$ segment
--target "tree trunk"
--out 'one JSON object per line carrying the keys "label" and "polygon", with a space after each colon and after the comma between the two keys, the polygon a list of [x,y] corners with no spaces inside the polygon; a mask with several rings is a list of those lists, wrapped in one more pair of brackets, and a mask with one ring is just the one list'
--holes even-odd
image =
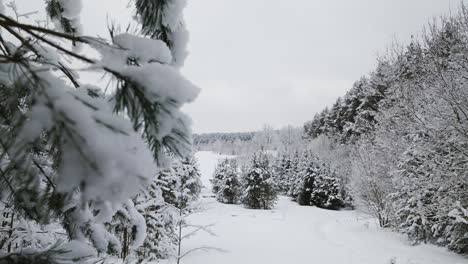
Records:
{"label": "tree trunk", "polygon": [[180,210],[179,214],[180,220],[179,218],[178,228],[179,226],[178,239],[178,251],[177,260],[177,264],[180,264],[181,255],[181,251],[182,233],[182,209],[178,209]]}
{"label": "tree trunk", "polygon": [[128,255],[128,232],[127,228],[124,228],[124,232],[123,236],[124,240],[123,243],[122,258],[125,259]]}
{"label": "tree trunk", "polygon": [[[13,234],[13,228],[14,218],[14,214],[12,211],[11,215],[10,228],[8,233],[9,237],[9,239],[10,239],[12,238]],[[12,242],[11,240],[10,241],[8,245],[8,249],[7,250],[9,254],[11,252]]]}

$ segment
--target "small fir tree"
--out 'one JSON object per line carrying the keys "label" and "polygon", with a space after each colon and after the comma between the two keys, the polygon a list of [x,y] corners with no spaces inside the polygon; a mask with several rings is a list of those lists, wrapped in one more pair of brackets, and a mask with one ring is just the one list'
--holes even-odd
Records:
{"label": "small fir tree", "polygon": [[243,204],[248,208],[257,209],[271,209],[277,199],[277,194],[271,174],[267,157],[262,152],[259,155],[255,154],[252,159],[251,164],[243,178],[244,193],[242,199]]}
{"label": "small fir tree", "polygon": [[225,159],[218,164],[215,170],[214,178],[211,181],[213,185],[213,190],[216,195],[216,199],[220,202],[229,204],[233,204],[237,203],[240,197],[241,186],[237,167],[237,163],[235,159]]}

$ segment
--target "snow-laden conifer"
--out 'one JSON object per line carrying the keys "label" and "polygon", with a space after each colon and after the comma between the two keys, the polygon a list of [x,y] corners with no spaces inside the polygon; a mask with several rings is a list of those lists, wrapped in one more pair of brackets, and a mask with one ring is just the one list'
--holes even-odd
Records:
{"label": "snow-laden conifer", "polygon": [[277,193],[273,179],[270,170],[269,162],[265,153],[260,153],[258,154],[254,154],[246,171],[242,178],[243,186],[242,202],[246,207],[254,209],[272,209],[277,199]]}
{"label": "snow-laden conifer", "polygon": [[218,201],[229,204],[234,204],[238,202],[240,197],[241,191],[240,174],[238,169],[236,159],[225,159],[217,164],[213,177],[211,180],[212,185],[212,189],[215,194]]}
{"label": "snow-laden conifer", "polygon": [[[31,248],[26,258],[37,255],[56,255],[70,249],[81,262],[80,251],[88,244],[102,256],[111,254],[126,256],[144,244],[146,233],[145,219],[135,206],[134,200],[152,181],[153,177],[170,159],[169,152],[183,157],[190,152],[190,121],[179,109],[185,104],[195,99],[199,89],[181,75],[179,68],[185,56],[186,35],[182,15],[185,1],[134,1],[138,22],[143,33],[164,31],[168,34],[151,34],[151,38],[112,31],[109,40],[82,36],[79,14],[82,6],[79,0],[47,0],[44,7],[55,27],[31,24],[23,17],[13,18],[8,10],[2,8],[0,16],[0,51],[3,62],[0,66],[0,148],[1,198],[10,205],[13,211],[27,220],[43,225],[57,223],[66,235],[70,243],[56,246],[61,250]],[[105,74],[112,80],[113,87],[106,92],[100,87],[82,82],[74,66],[77,61],[85,70]],[[78,47],[84,45],[98,52],[99,57],[95,58],[82,53]],[[116,217],[122,225],[120,229],[109,229]],[[83,250],[88,258],[92,256],[89,251]],[[147,19],[155,13],[158,19]],[[155,196],[155,205],[162,197]]]}

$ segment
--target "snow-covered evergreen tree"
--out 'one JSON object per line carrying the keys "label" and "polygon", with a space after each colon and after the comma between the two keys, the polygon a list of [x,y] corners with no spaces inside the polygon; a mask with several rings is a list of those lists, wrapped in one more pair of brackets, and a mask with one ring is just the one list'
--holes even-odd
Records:
{"label": "snow-covered evergreen tree", "polygon": [[253,155],[250,165],[242,179],[244,192],[242,198],[242,202],[246,207],[254,209],[271,209],[274,205],[277,198],[277,193],[271,173],[268,159],[264,153],[260,153]]}
{"label": "snow-covered evergreen tree", "polygon": [[201,175],[196,160],[193,156],[191,156],[174,162],[173,166],[174,175],[178,181],[175,187],[175,195],[176,199],[174,205],[176,207],[180,209],[184,209],[190,207],[199,197],[202,188],[202,184],[200,178]]}
{"label": "snow-covered evergreen tree", "polygon": [[291,156],[289,167],[286,176],[289,177],[285,181],[285,187],[284,187],[287,191],[287,195],[291,196],[292,197],[297,197],[298,187],[302,181],[300,177],[301,167],[302,158],[301,157],[301,152],[297,151]]}
{"label": "snow-covered evergreen tree", "polygon": [[340,191],[341,184],[339,180],[333,172],[324,164],[322,164],[319,175],[315,179],[315,185],[312,192],[311,197],[311,204],[321,208],[337,210],[346,206],[345,199]]}
{"label": "snow-covered evergreen tree", "polygon": [[277,190],[282,193],[287,193],[289,189],[289,180],[292,169],[292,166],[291,157],[290,153],[284,152],[280,154],[278,158],[274,160],[274,162],[272,166],[272,173],[274,180],[274,181],[277,186]]}
{"label": "snow-covered evergreen tree", "polygon": [[344,207],[346,204],[342,195],[341,190],[342,189],[340,181],[331,170],[328,165],[318,159],[308,151],[305,151],[300,154],[300,159],[297,164],[297,168],[295,173],[291,175],[292,184],[289,193],[293,200],[297,202],[301,205],[312,205],[327,209],[338,209]]}
{"label": "snow-covered evergreen tree", "polygon": [[[156,176],[146,190],[136,198],[136,207],[143,216],[146,223],[146,231],[147,235],[142,246],[137,249],[136,252],[138,259],[148,261],[156,261],[162,259],[167,259],[175,254],[176,236],[176,221],[178,216],[176,210],[169,202],[162,198],[163,194],[162,187],[166,187],[169,186],[163,181],[169,177],[160,177]],[[168,169],[158,174],[161,175],[166,175],[167,171],[172,172]]]}
{"label": "snow-covered evergreen tree", "polygon": [[235,159],[225,159],[216,165],[212,181],[213,191],[216,195],[216,199],[220,202],[230,204],[234,204],[238,202],[240,198],[241,190],[240,175],[237,167],[237,163]]}
{"label": "snow-covered evergreen tree", "polygon": [[137,198],[137,207],[145,218],[147,225],[147,236],[142,247],[137,249],[137,255],[140,260],[156,260],[174,258],[178,258],[178,247],[182,241],[181,232],[187,225],[185,217],[193,211],[197,210],[196,205],[202,186],[200,179],[200,173],[194,156],[190,156],[182,159],[175,158],[172,162],[171,166],[159,172],[147,190]]}
{"label": "snow-covered evergreen tree", "polygon": [[[184,157],[190,150],[190,128],[186,116],[179,110],[183,105],[195,99],[199,89],[182,77],[179,68],[185,59],[187,36],[182,15],[185,0],[134,0],[136,18],[141,30],[139,35],[112,32],[110,40],[82,36],[79,14],[82,7],[81,1],[47,0],[44,7],[55,28],[44,25],[29,24],[24,18],[13,17],[0,1],[0,51],[3,62],[0,66],[0,140],[1,198],[10,205],[12,212],[35,224],[57,224],[65,231],[70,242],[62,239],[63,245],[46,248],[32,248],[26,251],[21,249],[13,260],[8,254],[1,257],[10,263],[21,262],[37,256],[48,257],[51,263],[59,260],[53,255],[75,250],[74,260],[81,261],[80,255],[87,258],[97,255],[118,254],[128,255],[143,244],[146,234],[144,220],[132,201],[152,180],[153,174],[169,160],[168,152]],[[116,86],[107,93],[95,85],[82,83],[73,65],[80,62],[85,70],[105,74],[111,78]],[[101,55],[95,59],[79,51],[84,44]],[[119,230],[107,229],[116,219],[125,226]],[[126,232],[123,242],[120,238]]]}
{"label": "snow-covered evergreen tree", "polygon": [[212,185],[212,191],[215,195],[219,192],[220,188],[221,182],[225,174],[226,167],[228,167],[229,160],[228,159],[224,159],[216,165],[212,178],[211,177],[210,181]]}
{"label": "snow-covered evergreen tree", "polygon": [[297,177],[298,180],[296,184],[295,190],[293,193],[293,198],[301,205],[314,205],[312,199],[312,195],[316,190],[317,181],[320,174],[320,168],[318,162],[312,157],[306,155],[303,160],[300,164],[300,171]]}

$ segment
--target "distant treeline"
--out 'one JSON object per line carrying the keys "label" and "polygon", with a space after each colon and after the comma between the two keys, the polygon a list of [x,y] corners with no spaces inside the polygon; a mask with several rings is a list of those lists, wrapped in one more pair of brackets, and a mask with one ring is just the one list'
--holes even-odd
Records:
{"label": "distant treeline", "polygon": [[265,150],[276,151],[290,151],[300,149],[304,146],[303,138],[304,134],[303,129],[299,127],[294,127],[289,125],[279,129],[275,129],[269,125],[264,125],[261,130],[253,132],[223,133],[195,134],[193,139],[194,147],[194,151],[211,151],[222,154],[235,155],[248,155],[256,152]]}
{"label": "distant treeline", "polygon": [[227,142],[233,142],[237,140],[242,141],[251,141],[255,134],[255,132],[236,132],[234,133],[210,133],[194,134],[193,137],[193,141],[194,145],[205,144],[207,144],[212,143],[216,141]]}

